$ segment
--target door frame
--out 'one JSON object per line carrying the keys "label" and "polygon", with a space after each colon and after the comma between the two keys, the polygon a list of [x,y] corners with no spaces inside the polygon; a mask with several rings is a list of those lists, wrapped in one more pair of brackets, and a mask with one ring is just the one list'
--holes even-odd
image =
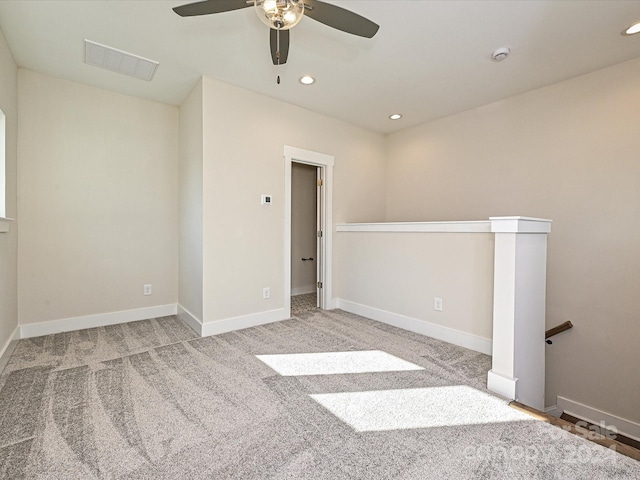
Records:
{"label": "door frame", "polygon": [[291,175],[292,163],[301,163],[321,168],[322,172],[324,193],[320,207],[323,212],[322,219],[322,229],[323,235],[320,239],[321,247],[325,254],[318,265],[322,270],[323,285],[320,303],[326,310],[335,308],[332,292],[332,244],[333,232],[332,209],[332,193],[334,156],[295,147],[284,144],[284,174],[285,178],[284,185],[285,189],[284,194],[284,300],[286,318],[290,318],[291,314]]}

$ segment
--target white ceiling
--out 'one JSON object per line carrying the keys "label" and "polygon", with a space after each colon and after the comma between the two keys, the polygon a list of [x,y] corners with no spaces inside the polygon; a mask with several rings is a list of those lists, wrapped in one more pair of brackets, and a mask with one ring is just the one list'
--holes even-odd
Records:
{"label": "white ceiling", "polygon": [[[268,27],[261,23],[252,8],[199,17],[181,18],[170,9],[190,0],[72,1],[42,0],[4,0],[0,2],[0,25],[19,66],[48,74],[178,106],[202,74],[376,131],[386,133],[406,128],[640,56],[640,34],[624,38],[619,32],[640,19],[640,1],[518,0],[495,1],[375,0],[328,0],[377,22],[382,27],[372,40],[345,34],[305,17],[292,31],[288,64],[275,68],[269,54]],[[151,83],[83,64],[84,38],[161,62]],[[491,60],[491,51],[504,45],[512,49],[511,57],[500,63]],[[304,74],[313,74],[318,83],[302,87],[297,80]],[[398,111],[405,116],[399,121],[390,121],[387,116]],[[281,85],[276,84],[276,75],[281,75]]]}

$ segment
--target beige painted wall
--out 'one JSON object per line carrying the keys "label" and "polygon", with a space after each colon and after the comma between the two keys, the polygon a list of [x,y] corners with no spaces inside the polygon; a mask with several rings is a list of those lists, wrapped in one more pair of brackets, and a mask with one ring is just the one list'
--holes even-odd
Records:
{"label": "beige painted wall", "polygon": [[180,108],[180,173],[179,177],[180,217],[178,301],[181,307],[187,310],[193,317],[202,322],[203,316],[203,209],[203,121],[202,82],[198,82]]}
{"label": "beige painted wall", "polygon": [[[317,167],[293,163],[291,174],[291,284],[292,294],[311,293],[316,291],[317,265],[316,250],[317,246],[316,197]],[[313,258],[313,261],[302,261],[302,258]]]}
{"label": "beige painted wall", "polygon": [[[334,223],[353,221],[380,221],[384,214],[385,137],[277,100],[204,77],[203,82],[204,126],[204,226],[204,318],[207,322],[284,308],[284,169],[283,148],[285,144],[334,156]],[[267,207],[260,204],[260,194],[273,194],[273,204]],[[271,299],[262,300],[262,287],[271,287]],[[334,265],[334,279],[341,274],[340,265]],[[333,249],[341,249],[337,242]]]}
{"label": "beige painted wall", "polygon": [[[21,69],[18,73],[18,107],[20,120],[18,134],[19,167],[18,176],[20,235],[18,266],[19,285],[18,300],[19,322],[23,324],[176,303],[177,299],[178,255],[178,108],[127,96]],[[143,284],[153,284],[153,296],[143,296]]]}
{"label": "beige painted wall", "polygon": [[[344,245],[344,249],[335,261],[343,267],[343,273],[337,281],[341,299],[390,312],[491,340],[492,336],[494,235],[489,233],[404,233],[382,232],[340,232],[336,235]],[[441,312],[434,310],[434,297],[443,298],[443,308]]]}
{"label": "beige painted wall", "polygon": [[[17,219],[16,204],[17,136],[17,68],[4,36],[0,29],[0,108],[5,115],[6,134],[5,138],[6,208],[6,217]],[[11,224],[7,233],[0,233],[0,348],[1,350],[13,333],[18,324],[17,303],[17,234],[18,226],[16,221]]]}
{"label": "beige painted wall", "polygon": [[637,157],[640,150],[640,58],[389,136],[386,221],[471,220],[503,215],[526,215],[554,219],[548,247],[547,329],[570,319],[576,328],[555,338],[553,345],[547,347],[546,405],[553,405],[559,395],[640,423],[640,382],[636,381],[640,355],[637,343],[640,313],[640,164]]}

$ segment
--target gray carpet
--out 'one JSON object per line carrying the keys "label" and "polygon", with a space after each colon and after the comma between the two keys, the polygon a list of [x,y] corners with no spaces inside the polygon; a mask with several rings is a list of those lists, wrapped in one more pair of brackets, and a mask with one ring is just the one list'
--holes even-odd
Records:
{"label": "gray carpet", "polygon": [[487,393],[484,387],[490,357],[340,311],[313,310],[286,321],[206,338],[198,338],[174,316],[158,319],[21,340],[0,379],[0,479],[396,479],[461,478],[504,479],[640,478],[640,463],[510,409],[507,402]]}
{"label": "gray carpet", "polygon": [[291,316],[317,309],[317,292],[295,295],[291,297]]}

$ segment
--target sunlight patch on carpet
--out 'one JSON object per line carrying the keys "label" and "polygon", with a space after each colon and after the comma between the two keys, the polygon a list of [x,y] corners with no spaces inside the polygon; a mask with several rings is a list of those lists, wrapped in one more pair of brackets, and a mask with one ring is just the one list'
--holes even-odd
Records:
{"label": "sunlight patch on carpet", "polygon": [[518,421],[532,421],[531,417],[508,407],[504,401],[468,386],[448,386],[441,387],[321,394],[314,394],[309,396],[358,432],[425,428],[468,425],[479,425]]}
{"label": "sunlight patch on carpet", "polygon": [[290,376],[367,373],[398,371],[425,370],[424,368],[382,351],[373,350],[371,351],[358,351],[288,354],[266,355],[257,355],[255,356],[281,375]]}

